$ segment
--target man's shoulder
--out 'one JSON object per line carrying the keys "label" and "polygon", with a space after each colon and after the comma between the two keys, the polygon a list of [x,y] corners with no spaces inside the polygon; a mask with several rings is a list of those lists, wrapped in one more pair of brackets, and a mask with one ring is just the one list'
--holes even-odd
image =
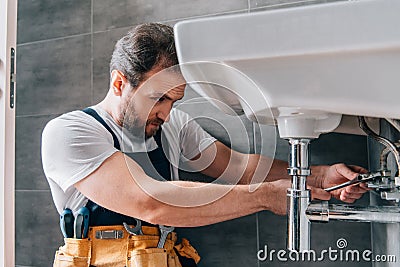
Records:
{"label": "man's shoulder", "polygon": [[65,113],[51,120],[46,124],[45,129],[60,128],[75,126],[80,126],[84,127],[88,125],[88,123],[91,124],[91,117],[82,111],[80,110],[76,110],[66,113]]}
{"label": "man's shoulder", "polygon": [[49,137],[53,139],[61,139],[65,140],[70,139],[83,133],[90,133],[90,135],[97,132],[98,133],[103,134],[103,128],[94,118],[80,110],[76,110],[61,115],[49,121],[44,128],[42,135],[42,139],[46,139],[43,137]]}

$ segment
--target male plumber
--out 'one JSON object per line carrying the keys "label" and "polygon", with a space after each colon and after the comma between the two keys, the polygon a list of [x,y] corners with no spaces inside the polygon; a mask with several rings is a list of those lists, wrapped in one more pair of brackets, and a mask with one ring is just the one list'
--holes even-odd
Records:
{"label": "male plumber", "polygon": [[[56,253],[54,266],[155,266],[160,267],[195,266],[201,258],[186,238],[179,243],[173,227],[194,227],[212,224],[236,218],[264,210],[269,210],[280,215],[286,214],[286,191],[291,186],[287,170],[287,162],[276,160],[255,154],[244,154],[230,149],[201,128],[189,115],[173,107],[174,103],[183,98],[186,84],[180,72],[174,43],[173,28],[155,22],[136,26],[116,43],[110,63],[110,80],[108,93],[101,102],[86,109],[69,112],[49,121],[42,134],[42,163],[57,210],[62,215],[60,222],[66,242]],[[363,184],[346,187],[329,193],[322,189],[353,179],[364,170],[360,167],[348,167],[342,163],[329,166],[312,166],[312,175],[307,178],[313,199],[328,200],[332,196],[350,204],[367,192]],[[191,168],[216,179],[214,183],[179,181],[179,161],[185,161]],[[253,181],[259,181],[255,190],[249,190],[249,184]]]}

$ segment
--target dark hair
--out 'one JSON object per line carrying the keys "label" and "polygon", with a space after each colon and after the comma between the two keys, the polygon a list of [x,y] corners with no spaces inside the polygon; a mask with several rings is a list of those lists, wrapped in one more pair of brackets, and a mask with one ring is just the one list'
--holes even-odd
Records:
{"label": "dark hair", "polygon": [[114,49],[110,63],[110,73],[114,70],[118,70],[123,73],[134,88],[144,79],[144,75],[155,67],[167,68],[178,64],[174,40],[173,28],[167,25],[156,23],[148,23],[137,26],[130,31],[117,42]]}

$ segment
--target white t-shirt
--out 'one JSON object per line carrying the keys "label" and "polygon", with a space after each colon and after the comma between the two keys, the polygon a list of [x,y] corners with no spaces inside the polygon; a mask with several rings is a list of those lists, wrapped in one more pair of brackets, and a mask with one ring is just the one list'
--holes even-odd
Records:
{"label": "white t-shirt", "polygon": [[[74,212],[87,203],[88,199],[75,188],[74,184],[86,177],[98,168],[104,161],[118,150],[114,147],[114,143],[111,133],[93,117],[81,111],[73,111],[60,116],[48,122],[42,133],[42,149],[41,147],[43,169],[51,189],[54,202],[59,213],[65,208],[69,208]],[[178,167],[180,162],[194,157],[217,140],[206,132],[186,113],[177,109],[171,109],[170,120],[162,125],[163,138],[165,137],[168,143],[168,149],[165,153],[171,164],[171,180],[179,180]],[[97,106],[92,107],[98,113],[112,130],[120,143],[121,151],[126,153],[137,152],[148,152],[158,148],[154,138],[149,138],[145,141],[129,134],[126,130],[118,125],[107,112]]]}

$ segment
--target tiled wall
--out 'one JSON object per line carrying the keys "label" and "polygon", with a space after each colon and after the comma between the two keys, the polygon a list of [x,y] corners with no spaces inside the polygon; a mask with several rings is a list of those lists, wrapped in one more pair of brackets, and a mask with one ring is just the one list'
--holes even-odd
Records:
{"label": "tiled wall", "polygon": [[[394,224],[383,224],[373,223],[371,226],[371,238],[374,237],[374,242],[373,251],[375,255],[395,255],[397,261],[390,263],[380,263],[378,262],[374,263],[373,267],[393,267],[398,266],[400,257],[400,245],[398,241],[400,238],[400,223]],[[368,150],[370,166],[371,170],[379,170],[380,166],[379,161],[380,153],[384,147],[376,141],[371,138],[368,138]],[[399,142],[400,138],[400,133],[385,120],[381,120],[380,135],[394,142]],[[379,195],[371,195],[371,205],[398,206],[399,204],[392,201],[386,201],[381,199]],[[391,154],[388,158],[388,169],[392,171],[392,176],[396,175],[397,166],[394,158]]]}
{"label": "tiled wall", "polygon": [[[163,0],[126,0],[122,1],[94,0],[18,0],[17,115],[16,174],[16,266],[51,266],[54,251],[63,242],[58,225],[58,216],[53,204],[50,192],[42,170],[40,155],[40,134],[46,122],[64,112],[82,108],[95,103],[103,98],[108,88],[108,63],[114,43],[132,26],[143,22],[158,21],[172,25],[180,20],[193,17],[218,15],[230,13],[253,12],[268,9],[310,4],[317,4],[335,1],[253,0]],[[285,218],[276,216],[268,212],[262,212],[238,219],[195,229],[180,229],[181,233],[191,239],[203,257],[200,266],[300,266],[296,264],[274,262],[270,263],[258,262],[256,255],[258,248],[267,245],[277,249],[285,247]],[[258,152],[271,155],[277,141],[276,157],[287,159],[287,146],[285,141],[278,139],[273,128],[265,126],[259,129],[245,118],[238,118],[245,130],[228,138],[227,132],[236,132],[237,119],[222,114],[207,103],[202,103],[185,109],[193,115],[204,117],[198,120],[206,130],[234,148],[244,152]],[[326,164],[342,161],[367,166],[365,138],[338,134],[329,134],[314,142],[312,146],[313,164]],[[327,225],[313,225],[313,246],[317,249],[335,245],[336,239],[346,237],[353,248],[370,248],[369,224],[331,223]],[[261,132],[266,138],[266,147],[260,148],[258,139]],[[196,94],[188,89],[185,100],[193,98]],[[370,266],[364,263],[354,263],[347,266]],[[320,262],[303,266],[320,266]],[[337,266],[334,262],[323,266]]]}

